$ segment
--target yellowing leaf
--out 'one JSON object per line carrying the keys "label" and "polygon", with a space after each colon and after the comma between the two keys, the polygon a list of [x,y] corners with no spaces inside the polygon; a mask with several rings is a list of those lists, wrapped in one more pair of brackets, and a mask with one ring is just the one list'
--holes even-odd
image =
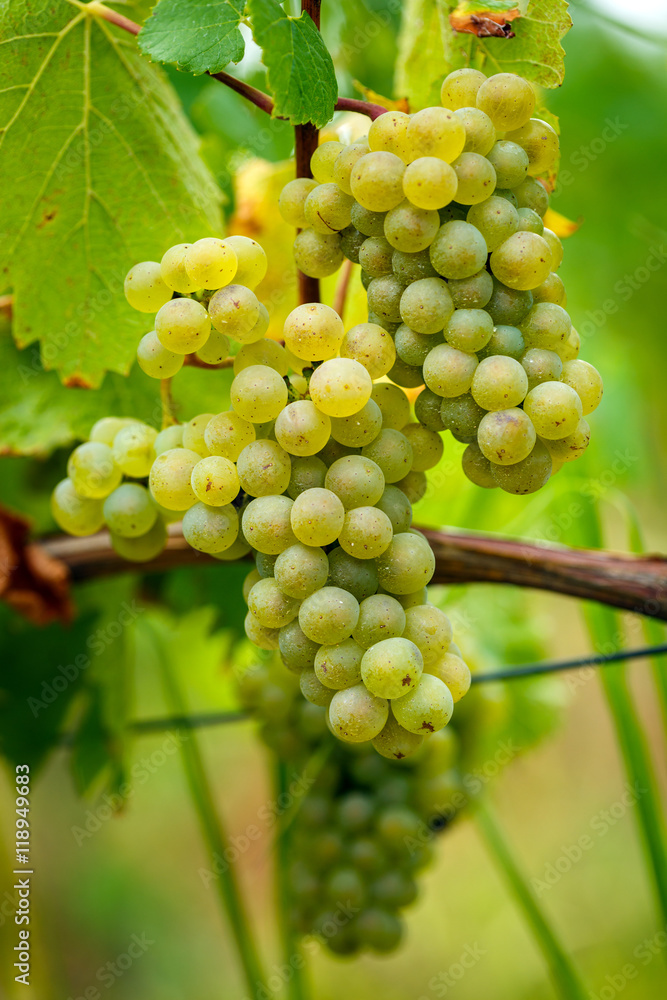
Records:
{"label": "yellowing leaf", "polygon": [[575,222],[562,215],[551,208],[548,208],[543,220],[546,227],[554,232],[559,238],[566,238],[570,236],[579,229],[583,221],[582,217]]}

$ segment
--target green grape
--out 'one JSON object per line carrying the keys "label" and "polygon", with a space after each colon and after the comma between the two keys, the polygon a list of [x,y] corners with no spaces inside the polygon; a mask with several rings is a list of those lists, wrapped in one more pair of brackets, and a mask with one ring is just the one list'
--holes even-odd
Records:
{"label": "green grape", "polygon": [[418,333],[431,335],[443,330],[454,311],[452,300],[446,282],[440,277],[431,277],[412,282],[404,291],[400,300],[400,315],[403,322],[411,329]]}
{"label": "green grape", "polygon": [[477,93],[476,105],[489,116],[497,129],[506,131],[519,128],[529,121],[535,106],[535,93],[530,83],[515,74],[507,73],[499,73],[488,78],[481,86]]}
{"label": "green grape", "polygon": [[441,431],[445,429],[441,414],[441,410],[442,398],[435,394],[429,389],[425,387],[419,394],[416,399],[414,404],[415,414],[419,422],[431,430],[436,431]]}
{"label": "green grape", "polygon": [[425,473],[414,469],[395,485],[403,492],[410,503],[415,504],[425,496],[428,486],[428,482]]}
{"label": "green grape", "polygon": [[566,303],[566,294],[564,284],[559,275],[552,271],[547,277],[537,288],[533,290],[533,299],[535,303],[544,302],[551,302],[560,305],[564,307]]}
{"label": "green grape", "polygon": [[399,871],[388,871],[372,884],[372,895],[377,902],[392,909],[405,907],[415,900],[417,896],[417,887],[415,882],[407,875]]}
{"label": "green grape", "polygon": [[291,464],[291,474],[287,492],[294,501],[306,489],[324,487],[327,468],[324,462],[318,456],[310,456],[305,458],[293,458]]}
{"label": "green grape", "polygon": [[[467,214],[467,221],[478,229],[484,238],[489,251],[493,251],[519,228],[519,219],[517,211],[509,200],[493,195],[480,204],[472,205]],[[494,288],[490,284],[488,301]],[[483,273],[487,275],[491,284],[491,276],[485,270]]]}
{"label": "green grape", "polygon": [[208,553],[218,553],[223,551],[236,541],[239,531],[239,520],[237,512],[231,504],[218,507],[210,506],[202,502],[198,502],[188,509],[183,518],[183,536],[190,546],[196,550]]}
{"label": "green grape", "polygon": [[384,236],[380,237],[367,237],[359,250],[359,263],[366,273],[373,278],[389,274],[392,270],[393,247]]}
{"label": "green grape", "polygon": [[348,417],[358,412],[371,397],[372,387],[372,379],[368,372],[360,362],[347,358],[336,358],[325,361],[314,370],[310,379],[309,388],[312,401],[319,410],[331,417]]}
{"label": "green grape", "polygon": [[415,388],[422,386],[424,382],[420,366],[415,366],[404,363],[401,358],[397,357],[396,361],[387,376],[397,385],[402,387]]}
{"label": "green grape", "polygon": [[407,324],[403,323],[397,329],[394,340],[395,348],[399,360],[410,367],[419,368],[434,345],[440,338],[435,338],[431,335],[420,334],[411,329]]}
{"label": "green grape", "polygon": [[210,321],[215,329],[229,337],[242,343],[249,343],[261,339],[265,331],[264,329],[257,335],[259,329],[257,325],[261,315],[259,302],[254,292],[245,286],[236,283],[220,289],[211,297],[209,304]]}
{"label": "green grape", "polygon": [[449,429],[457,440],[470,443],[476,440],[478,427],[486,411],[473,399],[472,394],[466,393],[453,398],[445,398],[440,400],[441,404],[440,414],[444,428]]}
{"label": "green grape", "polygon": [[532,389],[541,382],[560,380],[563,370],[563,364],[559,356],[554,351],[536,348],[531,348],[524,353],[520,361],[528,378],[528,390]]}
{"label": "green grape", "polygon": [[291,474],[291,458],[277,442],[266,439],[259,439],[245,446],[240,453],[237,460],[237,469],[241,486],[246,493],[254,497],[265,497],[275,494],[281,494],[287,489]]}
{"label": "green grape", "polygon": [[552,266],[551,270],[557,271],[563,259],[563,249],[561,241],[553,231],[545,227],[542,236],[546,242],[551,252],[552,258]]}
{"label": "green grape", "polygon": [[406,612],[406,624],[403,634],[404,639],[409,640],[418,648],[423,660],[424,668],[427,669],[442,658],[449,648],[452,640],[452,627],[448,617],[438,608],[428,604],[423,604],[408,608]]}
{"label": "green grape", "polygon": [[300,601],[283,593],[277,581],[272,577],[266,577],[256,582],[251,589],[248,598],[248,606],[250,611],[261,625],[266,628],[281,628],[296,618]]}
{"label": "green grape", "polygon": [[[471,671],[459,655],[448,652],[430,668],[425,667],[425,671],[438,677],[445,683],[451,694],[455,704],[463,698],[470,688],[471,684]],[[500,471],[504,473],[517,469],[517,465],[508,467],[497,467],[496,472]]]}
{"label": "green grape", "polygon": [[235,276],[237,269],[237,259],[234,250],[220,239],[212,238],[203,238],[189,246],[184,255],[184,265],[188,276],[197,288],[218,289],[230,283]]}
{"label": "green grape", "polygon": [[424,381],[430,390],[440,396],[451,397],[461,395],[469,390],[478,362],[475,355],[463,352],[447,344],[440,344],[433,348],[424,362],[423,371]]}
{"label": "green grape", "polygon": [[261,423],[275,419],[287,404],[288,390],[282,377],[274,370],[265,365],[252,365],[243,370],[234,378],[230,390],[230,397],[233,409],[241,418],[254,423]]}
{"label": "green grape", "polygon": [[407,138],[412,159],[423,157],[437,157],[451,164],[462,152],[465,142],[465,130],[459,119],[450,111],[445,108],[430,107],[413,114],[407,129]]}
{"label": "green grape", "polygon": [[213,456],[221,456],[233,462],[237,461],[243,449],[255,440],[256,434],[254,425],[241,417],[231,409],[213,416],[206,424],[204,430],[204,441],[207,451]]}
{"label": "green grape", "polygon": [[311,157],[310,166],[313,176],[320,184],[332,182],[334,179],[334,165],[338,155],[346,148],[341,142],[334,140],[324,140],[317,148]]}
{"label": "green grape", "polygon": [[524,402],[524,410],[531,420],[539,437],[551,440],[557,440],[575,432],[583,413],[581,400],[575,389],[563,382],[552,381],[540,383],[528,393]]}
{"label": "green grape", "polygon": [[498,279],[493,278],[493,291],[490,299],[486,306],[486,310],[491,315],[496,327],[500,325],[517,326],[528,313],[533,304],[533,297],[530,291],[510,288],[501,283]]}
{"label": "green grape", "polygon": [[341,191],[335,183],[325,183],[319,185],[307,196],[304,207],[304,212],[307,225],[311,226],[317,233],[326,234],[340,231],[350,225],[353,200],[352,196]]}
{"label": "green grape", "polygon": [[350,183],[351,193],[360,205],[372,212],[386,212],[400,203],[404,197],[402,183],[405,165],[400,157],[391,152],[380,150],[366,154],[357,160],[351,172]]}
{"label": "green grape", "polygon": [[492,471],[495,467],[483,454],[476,442],[469,444],[463,453],[462,458],[462,469],[465,475],[472,483],[483,488],[495,488],[497,485]]}
{"label": "green grape", "polygon": [[497,184],[495,170],[490,160],[480,154],[471,152],[464,152],[452,164],[457,176],[458,181],[456,198],[458,203],[464,205],[472,205],[482,202],[493,194]]}
{"label": "green grape", "polygon": [[151,261],[144,261],[133,266],[124,279],[124,291],[126,299],[132,308],[143,313],[156,313],[172,296],[172,290],[164,282],[161,275],[161,264]]}
{"label": "green grape", "polygon": [[405,284],[427,277],[436,277],[437,273],[431,262],[429,250],[424,250],[417,253],[405,253],[396,249],[392,256],[392,271],[399,280]]}
{"label": "green grape", "polygon": [[528,374],[524,367],[514,358],[498,355],[486,358],[480,362],[474,374],[471,389],[471,394],[476,403],[485,410],[492,411],[508,409],[519,405],[525,397],[529,388]]}
{"label": "green grape", "polygon": [[525,351],[525,345],[522,333],[518,328],[510,325],[495,325],[493,334],[486,345],[478,354],[480,360],[497,355],[505,355],[520,361]]}
{"label": "green grape", "polygon": [[403,924],[395,915],[379,907],[371,907],[362,911],[358,917],[356,923],[357,935],[362,946],[366,945],[373,951],[383,954],[394,951],[398,946],[403,935]]}
{"label": "green grape", "polygon": [[168,249],[161,259],[160,270],[162,281],[172,290],[185,295],[197,290],[197,286],[187,273],[185,266],[185,255],[191,244],[178,244]]}
{"label": "green grape", "polygon": [[417,685],[406,693],[392,701],[392,710],[398,723],[409,731],[417,734],[432,733],[442,729],[449,721],[453,713],[453,698],[445,683],[433,674],[423,673]]}
{"label": "green grape", "polygon": [[325,586],[308,597],[303,601],[299,610],[299,623],[305,635],[315,642],[326,645],[333,645],[341,642],[350,637],[356,625],[359,614],[359,603],[352,594],[334,586]]}
{"label": "green grape", "polygon": [[274,573],[276,581],[285,594],[294,598],[303,599],[326,584],[329,570],[327,557],[321,548],[306,546],[301,543],[297,543],[280,553],[275,562]]}
{"label": "green grape", "polygon": [[237,538],[228,549],[221,553],[212,554],[215,559],[225,562],[236,562],[242,559],[250,553],[252,550],[240,533]]}
{"label": "green grape", "polygon": [[340,232],[341,244],[341,248],[345,257],[354,263],[359,263],[359,252],[366,239],[364,235],[351,226],[348,226]]}
{"label": "green grape", "polygon": [[331,422],[328,416],[319,410],[311,400],[304,399],[290,403],[278,414],[275,424],[275,434],[277,442],[289,454],[303,457],[314,456],[328,441],[331,430]]}
{"label": "green grape", "polygon": [[401,323],[400,305],[401,297],[406,286],[393,274],[388,274],[383,276],[372,279],[367,288],[367,296],[369,311],[391,323]]}
{"label": "green grape", "polygon": [[463,125],[466,133],[466,139],[463,152],[473,152],[485,156],[493,146],[496,141],[496,130],[491,120],[484,112],[473,106],[465,106],[454,110],[456,115]]}
{"label": "green grape", "polygon": [[493,280],[488,270],[484,269],[469,277],[462,279],[449,279],[448,286],[455,309],[483,309],[490,300],[493,289]]}
{"label": "green grape", "polygon": [[384,757],[395,760],[402,760],[416,752],[423,743],[423,736],[412,733],[400,726],[390,711],[386,724],[380,733],[372,740],[372,744],[376,751]]}
{"label": "green grape", "polygon": [[155,318],[155,333],[163,347],[174,353],[185,354],[195,352],[205,344],[210,334],[211,320],[205,308],[201,303],[189,298],[174,298],[161,307]]}
{"label": "green grape", "polygon": [[315,278],[324,278],[334,273],[342,264],[344,257],[341,245],[341,240],[338,234],[322,235],[310,228],[306,228],[296,235],[293,245],[293,253],[295,262],[298,269],[307,276]]}
{"label": "green grape", "polygon": [[337,737],[345,742],[360,743],[373,739],[383,729],[388,717],[388,703],[386,699],[374,696],[363,684],[359,684],[335,692],[329,706],[329,718],[332,730]]}
{"label": "green grape", "polygon": [[89,438],[90,442],[97,442],[105,444],[111,447],[115,436],[121,428],[137,422],[135,418],[105,417],[95,422],[90,431]]}
{"label": "green grape", "polygon": [[531,118],[528,122],[505,135],[507,139],[520,145],[525,151],[529,161],[528,172],[532,177],[545,173],[552,167],[558,158],[559,150],[559,141],[557,133],[549,124],[539,119]]}
{"label": "green grape", "polygon": [[205,431],[214,414],[204,413],[196,416],[184,425],[183,430],[183,446],[189,450],[197,452],[202,457],[208,457],[209,451],[205,439]]}
{"label": "green grape", "polygon": [[544,237],[530,232],[516,232],[492,252],[490,260],[491,270],[496,278],[509,287],[520,290],[529,290],[541,284],[552,270],[552,253]]}
{"label": "green grape", "polygon": [[341,458],[331,464],[326,474],[325,487],[339,498],[346,510],[358,507],[375,505],[383,494],[385,483],[383,474],[379,466],[373,461],[361,455],[354,455]]}
{"label": "green grape", "polygon": [[357,684],[361,681],[360,665],[364,650],[351,638],[337,644],[320,646],[315,656],[314,669],[316,676],[325,687],[335,690],[341,690]]}
{"label": "green grape", "polygon": [[101,442],[88,441],[80,445],[70,454],[67,464],[67,474],[79,497],[90,499],[102,499],[108,496],[120,483],[123,474],[116,462],[111,448]]}
{"label": "green grape", "polygon": [[408,440],[412,448],[413,454],[413,462],[411,471],[408,475],[417,472],[424,472],[436,466],[442,457],[443,451],[443,441],[439,434],[416,422],[406,425],[402,432]]}
{"label": "green grape", "polygon": [[191,472],[202,457],[197,453],[185,448],[176,447],[160,453],[154,461],[149,473],[149,488],[154,499],[160,506],[173,511],[185,511],[197,501],[191,485]]}
{"label": "green grape", "polygon": [[360,453],[360,448],[350,447],[340,444],[332,438],[320,452],[319,456],[327,467],[340,458],[348,455]]}
{"label": "green grape", "polygon": [[278,200],[278,209],[283,220],[290,225],[300,229],[304,228],[308,225],[304,212],[305,201],[308,196],[318,185],[317,181],[311,178],[301,177],[288,182],[282,190]]}
{"label": "green grape", "polygon": [[261,578],[270,577],[274,577],[274,569],[277,558],[277,554],[270,554],[259,552],[255,553],[255,562],[257,570]]}
{"label": "green grape", "polygon": [[388,211],[385,220],[385,237],[394,249],[409,253],[415,253],[428,249],[440,226],[440,220],[437,210],[414,206],[410,201],[404,200],[396,207]]}
{"label": "green grape", "polygon": [[335,541],[343,525],[345,513],[342,502],[331,490],[324,488],[311,488],[300,493],[293,502],[291,513],[291,524],[296,538],[305,545],[314,546],[325,546]]}
{"label": "green grape", "polygon": [[369,152],[369,148],[367,144],[360,142],[356,142],[348,146],[344,147],[339,153],[334,163],[333,172],[333,180],[344,193],[348,195],[352,194],[350,181],[352,172],[358,160]]}
{"label": "green grape", "polygon": [[518,210],[518,201],[513,191],[508,189],[498,187],[494,193],[496,197],[500,197],[508,201],[512,204],[514,208]]}
{"label": "green grape", "polygon": [[510,408],[487,413],[481,420],[478,430],[478,444],[484,456],[494,463],[500,465],[512,465],[527,457],[533,449],[536,439],[536,430],[527,411],[516,408]]}
{"label": "green grape", "polygon": [[466,206],[460,205],[454,202],[444,208],[439,210],[440,219],[442,224],[453,221],[465,221],[467,210]]}
{"label": "green grape", "polygon": [[530,208],[520,208],[518,211],[519,231],[530,231],[542,236],[544,229],[544,225],[539,215]]}
{"label": "green grape", "polygon": [[485,267],[487,258],[487,246],[481,233],[473,226],[463,221],[454,220],[441,226],[430,248],[431,262],[440,275],[448,279],[461,279],[470,277]]}
{"label": "green grape", "polygon": [[67,478],[57,484],[53,491],[50,504],[52,516],[59,527],[68,534],[79,536],[87,536],[95,533],[103,526],[105,518],[101,499],[80,496],[76,491],[71,480]]}
{"label": "green grape", "polygon": [[278,648],[279,640],[279,631],[275,629],[265,629],[255,618],[249,611],[244,621],[244,628],[247,636],[258,648],[265,650],[274,650]]}
{"label": "green grape", "polygon": [[406,162],[412,158],[410,147],[407,137],[407,130],[410,120],[410,115],[399,111],[387,111],[372,122],[368,134],[368,143],[370,150],[375,151],[383,150],[393,153]]}
{"label": "green grape", "polygon": [[142,478],[148,475],[155,457],[154,445],[157,435],[157,431],[148,425],[137,422],[122,428],[115,437],[112,452],[114,462],[125,475],[135,478]]}
{"label": "green grape", "polygon": [[258,242],[249,237],[237,235],[224,238],[223,244],[233,250],[237,260],[237,269],[234,277],[236,283],[250,289],[255,289],[264,278],[268,268],[268,261],[266,253]]}
{"label": "green grape", "polygon": [[297,307],[287,316],[284,326],[285,346],[297,357],[309,361],[318,361],[334,358],[337,354],[344,336],[344,327],[339,315],[330,307],[321,303],[309,303]]}
{"label": "green grape", "polygon": [[[251,365],[265,365],[276,370],[282,377],[286,376],[291,365],[288,353],[278,342],[267,338],[262,340],[242,346],[234,358],[233,369],[235,376]],[[212,334],[210,339],[214,339]]]}
{"label": "green grape", "polygon": [[562,368],[562,381],[575,390],[581,401],[583,415],[586,416],[595,410],[601,401],[603,393],[603,385],[601,376],[594,366],[582,360],[566,360]]}
{"label": "green grape", "polygon": [[564,463],[573,461],[581,456],[588,446],[590,439],[590,428],[588,422],[582,417],[573,433],[557,440],[548,440],[544,441],[554,462]]}
{"label": "green grape", "polygon": [[384,428],[376,438],[362,449],[362,455],[376,463],[380,468],[384,476],[385,482],[390,483],[396,482],[409,472],[412,465],[413,457],[412,448],[406,437],[399,431],[389,428]]}
{"label": "green grape", "polygon": [[581,344],[580,336],[576,330],[572,328],[568,337],[565,342],[558,345],[557,351],[563,362],[574,360],[578,357]]}
{"label": "green grape", "polygon": [[[364,881],[356,870],[352,868],[341,868],[335,870],[328,875],[326,882],[326,892],[333,903],[338,904],[341,899],[345,899],[346,904],[357,909],[367,902],[368,891]],[[336,933],[340,934],[340,930]]]}
{"label": "green grape", "polygon": [[134,562],[147,562],[157,557],[164,549],[167,537],[165,525],[162,519],[158,518],[153,525],[145,534],[138,536],[126,537],[110,532],[112,546],[117,554],[123,559]]}
{"label": "green grape", "polygon": [[[386,844],[392,853],[399,852],[404,854],[408,839],[417,836],[422,825],[419,815],[410,807],[400,804],[385,807],[380,813],[376,822],[377,835],[380,842]],[[407,860],[404,855],[403,862]]]}
{"label": "green grape", "polygon": [[551,476],[552,470],[552,459],[549,451],[541,441],[537,440],[534,447],[529,455],[519,462],[508,466],[493,465],[493,475],[497,485],[506,492],[517,495],[526,495],[535,492],[544,486]]}
{"label": "green grape", "polygon": [[346,333],[340,347],[340,353],[341,357],[355,360],[364,366],[372,379],[380,378],[390,370],[396,358],[396,351],[391,336],[381,326],[371,323],[362,323],[354,326]]}
{"label": "green grape", "polygon": [[[398,322],[391,322],[369,309],[367,318],[367,322],[380,326],[388,333],[393,334],[397,328],[399,324]],[[368,275],[368,280],[364,288],[366,291],[372,280]],[[402,288],[404,288],[406,284],[402,284]],[[363,279],[364,272],[362,272],[362,277]],[[398,297],[400,298],[400,293]]]}
{"label": "green grape", "polygon": [[368,597],[360,603],[359,619],[353,633],[353,638],[362,650],[366,650],[383,640],[402,636],[406,623],[406,614],[400,603],[394,598],[387,594],[376,594]]}
{"label": "green grape", "polygon": [[280,652],[283,662],[292,672],[299,673],[303,670],[312,668],[314,664],[319,645],[306,637],[301,628],[297,618],[281,628],[278,639]]}
{"label": "green grape", "polygon": [[407,166],[403,178],[403,189],[406,197],[411,204],[422,210],[432,210],[441,208],[450,203],[456,194],[458,182],[456,173],[451,166],[440,158],[429,156],[425,156],[415,160]]}
{"label": "green grape", "polygon": [[527,348],[534,347],[549,350],[555,350],[559,344],[566,340],[571,329],[571,321],[567,312],[559,305],[549,302],[538,302],[531,309],[520,325]]}
{"label": "green grape", "polygon": [[391,699],[399,699],[418,684],[423,670],[423,659],[418,647],[406,638],[394,637],[380,640],[366,650],[361,661],[361,675],[366,688],[377,697]]}
{"label": "green grape", "polygon": [[371,398],[375,401],[382,413],[383,429],[401,430],[410,418],[410,403],[402,389],[386,381],[374,384]]}
{"label": "green grape", "polygon": [[356,834],[367,830],[373,818],[375,810],[375,803],[372,795],[359,791],[352,791],[343,795],[336,804],[336,821],[339,827],[346,833]]}
{"label": "green grape", "polygon": [[359,602],[377,591],[378,581],[377,571],[373,562],[366,560],[360,560],[350,555],[341,548],[337,547],[329,552],[329,583],[333,586],[350,592]]}
{"label": "green grape", "polygon": [[292,530],[290,516],[293,501],[285,496],[275,495],[258,497],[251,501],[242,513],[242,531],[247,542],[257,551],[269,555],[277,555],[296,543],[297,540]]}
{"label": "green grape", "polygon": [[486,155],[489,162],[493,165],[496,175],[497,187],[501,189],[512,189],[519,185],[526,177],[529,163],[528,155],[522,147],[514,142],[501,140],[494,144],[492,148]]}
{"label": "green grape", "polygon": [[444,107],[453,110],[464,108],[475,104],[477,94],[480,87],[487,79],[483,72],[470,68],[462,68],[449,73],[445,78],[441,87],[441,102]]}
{"label": "green grape", "polygon": [[258,580],[262,579],[262,577],[258,570],[255,567],[245,578],[243,584],[243,597],[247,604],[249,592],[252,587]]}
{"label": "green grape", "polygon": [[106,499],[103,506],[104,520],[112,533],[122,537],[131,538],[146,534],[154,525],[158,516],[158,510],[149,492],[144,486],[134,483],[124,483],[115,489]]}
{"label": "green grape", "polygon": [[494,326],[490,315],[482,309],[457,309],[450,317],[445,332],[446,341],[450,346],[466,353],[472,354],[485,347],[493,333]]}
{"label": "green grape", "polygon": [[196,353],[197,359],[207,364],[214,365],[218,365],[225,361],[229,356],[230,352],[230,343],[228,337],[215,329],[212,329],[206,342]]}
{"label": "green grape", "polygon": [[393,536],[393,532],[390,519],[379,508],[372,506],[360,506],[346,512],[343,525],[338,536],[339,545],[349,554],[360,559],[370,559],[375,558],[383,553],[391,542]]}
{"label": "green grape", "polygon": [[352,223],[358,231],[368,237],[372,237],[384,236],[384,221],[386,213],[382,212],[373,212],[365,208],[361,205],[355,202],[352,208],[351,213]]}
{"label": "green grape", "polygon": [[519,208],[527,207],[535,211],[540,217],[544,216],[549,205],[549,196],[544,186],[538,181],[529,175],[525,178],[523,182],[514,189],[514,193],[517,199]]}
{"label": "green grape", "polygon": [[431,548],[423,536],[412,532],[406,532],[395,535],[387,550],[378,558],[377,563],[379,582],[386,591],[397,596],[414,593],[429,583],[435,570],[435,559]]}
{"label": "green grape", "polygon": [[238,495],[240,488],[240,483],[236,467],[233,462],[223,456],[210,456],[201,459],[193,469],[191,479],[192,488],[198,499],[210,506],[223,506],[232,502]]}

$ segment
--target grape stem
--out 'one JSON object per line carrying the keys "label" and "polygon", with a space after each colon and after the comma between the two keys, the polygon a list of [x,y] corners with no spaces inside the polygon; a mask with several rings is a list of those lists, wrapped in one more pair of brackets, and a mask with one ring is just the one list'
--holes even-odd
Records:
{"label": "grape stem", "polygon": [[172,392],[172,377],[160,380],[160,392],[162,412],[162,430],[178,422],[175,413],[175,404]]}

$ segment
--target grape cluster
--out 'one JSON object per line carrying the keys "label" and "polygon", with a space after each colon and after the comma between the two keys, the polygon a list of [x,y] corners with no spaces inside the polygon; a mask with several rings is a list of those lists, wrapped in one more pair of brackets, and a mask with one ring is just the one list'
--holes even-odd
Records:
{"label": "grape cluster", "polygon": [[523,495],[540,489],[563,464],[579,457],[588,445],[591,431],[585,417],[599,405],[603,384],[595,367],[578,358],[580,339],[565,309],[565,288],[557,272],[563,257],[561,241],[543,222],[550,198],[540,179],[555,164],[559,147],[557,133],[545,122],[532,116],[536,99],[530,84],[514,74],[501,73],[488,77],[473,68],[452,72],[442,83],[441,105],[409,114],[390,110],[374,120],[367,135],[348,146],[333,140],[320,145],[311,159],[312,179],[298,179],[286,184],[278,203],[284,219],[300,229],[293,245],[297,266],[310,277],[330,276],[346,258],[359,264],[368,302],[368,322],[347,331],[340,356],[359,361],[375,379],[386,375],[397,386],[421,390],[415,404],[416,422],[406,435],[420,453],[412,469],[422,472],[436,462],[442,449],[437,433],[446,430],[467,446],[462,457],[463,472],[477,485]]}

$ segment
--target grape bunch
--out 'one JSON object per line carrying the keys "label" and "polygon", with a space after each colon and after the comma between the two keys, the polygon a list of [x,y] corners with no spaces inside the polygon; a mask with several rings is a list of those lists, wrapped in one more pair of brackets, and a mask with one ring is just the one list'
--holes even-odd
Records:
{"label": "grape bunch", "polygon": [[467,445],[462,457],[463,472],[475,484],[516,494],[530,494],[543,486],[554,472],[583,453],[591,439],[587,417],[600,403],[603,383],[595,367],[579,359],[580,339],[566,310],[565,287],[557,272],[564,255],[559,237],[543,224],[550,198],[539,178],[548,174],[559,154],[558,136],[549,124],[532,116],[536,97],[530,84],[514,74],[500,73],[488,78],[476,69],[460,69],[448,75],[441,86],[442,107],[427,108],[412,114],[391,110],[374,119],[366,136],[349,145],[333,140],[322,143],[311,157],[312,179],[299,178],[285,185],[278,204],[284,220],[300,229],[293,245],[297,266],[310,277],[334,274],[345,258],[359,264],[368,302],[368,321],[347,332],[340,355],[363,363],[375,379],[386,375],[394,385],[421,390],[415,404],[416,422],[409,435],[426,454],[412,469],[427,470],[430,459],[439,455],[438,432],[449,430],[456,440]]}

